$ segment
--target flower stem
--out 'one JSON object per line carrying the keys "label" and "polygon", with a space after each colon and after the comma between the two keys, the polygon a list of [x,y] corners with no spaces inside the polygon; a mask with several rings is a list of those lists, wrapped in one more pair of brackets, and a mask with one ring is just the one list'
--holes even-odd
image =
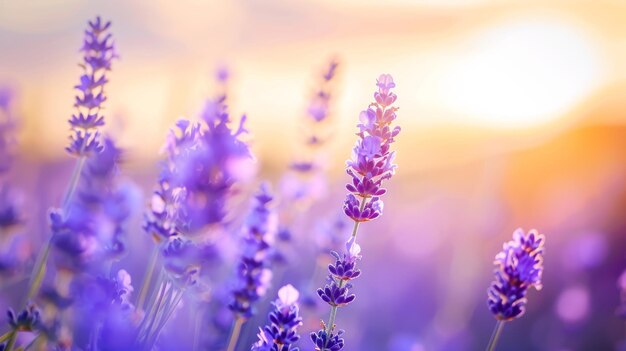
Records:
{"label": "flower stem", "polygon": [[[331,309],[329,318],[327,326],[327,333],[330,337],[330,333],[333,331],[335,323],[336,315],[338,307],[339,306],[332,306]],[[339,283],[339,288],[343,288],[344,283],[343,279]]]}
{"label": "flower stem", "polygon": [[5,349],[7,351],[12,351],[17,339],[17,334],[18,334],[17,330],[13,329],[10,333],[8,342],[7,343]]}
{"label": "flower stem", "polygon": [[496,346],[502,330],[505,322],[504,321],[498,320],[493,331],[492,335],[486,350],[489,351],[494,351]]}
{"label": "flower stem", "polygon": [[[44,246],[40,252],[30,277],[28,293],[24,305],[35,296],[38,292],[45,274],[47,262],[52,242],[52,235],[45,242]],[[80,156],[76,163],[67,189],[63,199],[63,210],[66,211],[70,203],[77,188],[82,170],[86,160],[86,156]]]}
{"label": "flower stem", "polygon": [[143,281],[139,294],[137,305],[140,309],[143,309],[146,297],[147,297],[148,289],[152,280],[158,256],[158,246],[155,246],[151,255],[148,267],[145,275]]}
{"label": "flower stem", "polygon": [[29,288],[24,305],[26,305],[38,292],[46,272],[46,265],[50,250],[51,246],[51,238],[48,238],[45,243],[43,248],[38,257],[30,278],[29,284]]}
{"label": "flower stem", "polygon": [[[328,338],[327,341],[330,340],[330,335],[334,328],[337,310],[339,308],[336,306],[332,306],[331,309],[329,318],[327,326],[326,325]],[[354,224],[351,236],[354,240],[352,244],[356,243],[356,239],[360,222],[354,220]],[[362,211],[366,203],[367,198],[363,197],[360,204],[360,211]],[[339,283],[339,288],[342,288],[345,282],[343,279]]]}
{"label": "flower stem", "polygon": [[237,341],[238,341],[242,326],[244,324],[245,320],[241,317],[237,317],[234,323],[229,340],[227,351],[234,351],[236,347]]}
{"label": "flower stem", "polygon": [[71,201],[74,195],[78,185],[82,171],[84,165],[86,160],[86,156],[80,156],[77,161],[72,174],[69,184],[62,202],[63,208],[65,210]]}

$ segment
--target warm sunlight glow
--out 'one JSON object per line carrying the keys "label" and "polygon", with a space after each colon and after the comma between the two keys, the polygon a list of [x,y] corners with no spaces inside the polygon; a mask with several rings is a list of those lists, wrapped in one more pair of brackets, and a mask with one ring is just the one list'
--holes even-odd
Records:
{"label": "warm sunlight glow", "polygon": [[550,20],[531,19],[505,23],[493,26],[478,34],[458,51],[440,83],[442,98],[450,109],[482,124],[507,127],[527,127],[544,123],[559,117],[587,97],[596,89],[603,78],[603,61],[597,49],[583,30],[565,22]]}

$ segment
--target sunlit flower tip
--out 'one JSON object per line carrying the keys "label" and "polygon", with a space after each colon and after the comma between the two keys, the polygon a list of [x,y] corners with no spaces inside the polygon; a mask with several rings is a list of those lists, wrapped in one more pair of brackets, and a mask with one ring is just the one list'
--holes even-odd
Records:
{"label": "sunlit flower tip", "polygon": [[216,78],[218,82],[222,83],[226,83],[229,79],[230,75],[230,71],[226,65],[219,65],[216,70],[215,75]]}
{"label": "sunlit flower tip", "polygon": [[346,249],[348,254],[347,257],[349,261],[353,261],[361,258],[360,254],[361,250],[361,249],[360,245],[355,242],[355,237],[351,237],[346,243]]}
{"label": "sunlit flower tip", "polygon": [[300,295],[298,290],[290,284],[288,284],[279,289],[278,294],[279,299],[278,300],[281,306],[290,306],[295,304],[298,300]]}
{"label": "sunlit flower tip", "polygon": [[488,306],[496,319],[505,321],[520,317],[525,311],[527,290],[532,287],[538,290],[541,288],[541,279],[543,271],[543,256],[545,237],[534,230],[527,233],[518,228],[513,235],[513,240],[504,244],[501,252],[496,255],[494,263],[496,267],[495,272],[495,280],[488,290]]}
{"label": "sunlit flower tip", "polygon": [[337,68],[339,64],[339,63],[336,59],[332,59],[334,60],[331,60],[327,69],[323,76],[323,77],[325,81],[329,81],[333,79],[336,73]]}
{"label": "sunlit flower tip", "polygon": [[344,340],[342,337],[344,332],[341,330],[336,333],[331,332],[330,335],[323,329],[322,329],[317,332],[310,333],[311,340],[313,341],[316,351],[339,351],[343,349],[344,345]]}
{"label": "sunlit flower tip", "polygon": [[99,135],[90,131],[104,125],[104,118],[100,113],[107,98],[104,92],[104,88],[108,81],[105,73],[111,69],[111,62],[116,56],[111,34],[105,33],[110,26],[110,22],[103,22],[99,17],[93,21],[89,21],[89,27],[85,32],[85,36],[81,50],[84,54],[81,66],[84,70],[80,77],[79,82],[74,88],[80,92],[76,95],[74,105],[78,111],[68,120],[73,132],[70,145],[65,149],[71,154],[77,156],[88,156],[102,151],[98,141]]}
{"label": "sunlit flower tip", "polygon": [[251,348],[252,351],[296,351],[299,349],[291,346],[298,341],[300,337],[297,332],[298,327],[302,325],[302,319],[299,315],[299,307],[297,303],[299,293],[292,285],[286,285],[279,290],[279,297],[274,303],[274,309],[270,311],[268,316],[269,324],[262,329],[258,335],[258,340]]}
{"label": "sunlit flower tip", "polygon": [[395,84],[391,75],[387,74],[381,74],[377,80],[377,85],[382,93],[388,93],[390,89],[395,88]]}

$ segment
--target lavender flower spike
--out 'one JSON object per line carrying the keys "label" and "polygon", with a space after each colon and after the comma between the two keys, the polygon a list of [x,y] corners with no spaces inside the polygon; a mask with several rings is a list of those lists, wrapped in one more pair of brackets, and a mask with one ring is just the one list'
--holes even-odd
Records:
{"label": "lavender flower spike", "polygon": [[398,97],[390,90],[396,86],[389,74],[381,74],[377,81],[378,90],[374,94],[375,102],[370,105],[367,110],[360,112],[359,139],[354,147],[352,157],[347,163],[347,172],[353,179],[346,187],[349,192],[343,206],[344,213],[355,222],[343,255],[333,252],[335,263],[329,265],[328,284],[317,290],[318,296],[331,307],[328,323],[320,330],[310,335],[317,351],[338,351],[343,349],[344,343],[341,330],[335,332],[335,321],[338,308],[345,306],[355,300],[356,296],[350,292],[352,288],[351,280],[358,278],[362,272],[356,268],[356,264],[361,258],[361,247],[356,242],[359,224],[382,216],[383,203],[380,198],[386,191],[382,186],[382,182],[392,177],[397,166],[393,162],[395,153],[391,151],[391,145],[401,130],[398,126],[392,128],[391,124],[396,118],[397,107],[390,107]]}
{"label": "lavender flower spike", "polygon": [[246,227],[246,236],[244,240],[244,249],[237,270],[238,284],[233,293],[234,298],[230,308],[238,318],[246,319],[254,315],[253,303],[266,294],[272,275],[271,271],[268,267],[268,257],[276,228],[275,216],[269,205],[272,197],[264,183],[259,192],[255,197],[256,205],[248,216]]}
{"label": "lavender flower spike", "polygon": [[260,330],[258,335],[259,341],[252,345],[251,351],[298,351],[298,347],[292,347],[293,344],[298,341],[300,337],[297,333],[297,328],[302,325],[302,319],[299,315],[299,307],[297,303],[299,296],[299,292],[291,285],[285,285],[278,292],[278,299],[273,303],[274,308],[269,314],[268,318],[270,323]]}
{"label": "lavender flower spike", "polygon": [[111,24],[110,22],[102,22],[99,16],[93,22],[89,20],[89,27],[85,32],[84,42],[81,50],[84,54],[83,61],[80,65],[84,71],[80,78],[80,82],[75,87],[79,92],[75,99],[76,112],[69,121],[73,133],[70,139],[70,145],[65,149],[71,154],[77,156],[85,156],[102,151],[102,147],[99,141],[99,133],[96,129],[104,125],[104,119],[101,110],[106,99],[104,88],[108,80],[106,74],[111,68],[111,61],[117,57],[112,40],[112,35],[107,32]]}
{"label": "lavender flower spike", "polygon": [[527,234],[521,229],[517,229],[513,234],[513,239],[503,245],[503,250],[496,255],[494,263],[497,267],[494,271],[495,280],[488,289],[488,307],[498,321],[487,350],[493,350],[496,344],[504,322],[519,318],[524,314],[527,301],[526,295],[530,287],[540,290],[542,286],[541,280],[543,271],[543,257],[545,236],[532,229]]}
{"label": "lavender flower spike", "polygon": [[246,321],[255,314],[254,303],[267,293],[272,276],[272,272],[269,268],[271,248],[273,243],[277,223],[275,213],[269,206],[272,197],[266,184],[262,184],[258,193],[255,197],[256,204],[248,216],[245,228],[245,235],[243,245],[243,251],[237,269],[237,280],[235,289],[232,291],[233,299],[229,306],[235,317],[235,321],[228,344],[227,351],[235,350],[241,328]]}
{"label": "lavender flower spike", "polygon": [[376,102],[371,104],[368,109],[361,112],[358,136],[360,137],[354,148],[352,157],[347,163],[347,172],[353,181],[345,186],[350,193],[344,202],[344,213],[357,222],[364,222],[378,218],[382,214],[383,204],[379,197],[387,191],[382,186],[383,181],[391,178],[395,173],[396,166],[393,162],[396,153],[390,150],[391,145],[400,131],[400,126],[392,127],[391,124],[396,118],[397,107],[391,107],[397,97],[390,89],[396,86],[390,75],[384,74],[377,79],[378,90],[374,95]]}

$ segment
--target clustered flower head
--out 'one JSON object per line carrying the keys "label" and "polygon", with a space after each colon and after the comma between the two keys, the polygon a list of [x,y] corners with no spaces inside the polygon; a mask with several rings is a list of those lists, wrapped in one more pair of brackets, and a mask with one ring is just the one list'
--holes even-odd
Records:
{"label": "clustered flower head", "polygon": [[41,323],[41,318],[39,310],[33,305],[28,305],[24,310],[17,314],[10,308],[7,313],[9,324],[13,330],[20,331],[35,331],[40,327]]}
{"label": "clustered flower head", "polygon": [[361,259],[360,251],[361,251],[360,245],[356,244],[353,236],[346,244],[346,252],[341,255],[333,251],[332,254],[336,259],[334,264],[329,264],[328,268],[329,272],[328,279],[328,284],[323,288],[318,289],[317,293],[322,300],[331,306],[340,307],[344,306],[352,302],[357,297],[353,294],[349,294],[352,287],[351,281],[359,277],[362,272],[356,268],[356,262]]}
{"label": "clustered flower head", "polygon": [[269,257],[276,229],[276,218],[273,210],[268,207],[272,197],[264,183],[255,198],[256,205],[248,216],[245,228],[245,235],[243,245],[243,251],[237,269],[237,277],[236,288],[232,291],[233,299],[229,307],[237,317],[247,319],[254,314],[253,304],[266,293],[273,275],[269,267]]}
{"label": "clustered flower head", "polygon": [[79,92],[75,99],[76,112],[69,121],[73,133],[70,138],[70,145],[65,149],[71,154],[77,156],[85,156],[102,151],[102,146],[99,140],[98,128],[104,126],[104,118],[101,111],[106,100],[104,88],[108,81],[107,74],[111,69],[112,60],[117,57],[112,39],[112,35],[108,33],[111,23],[102,21],[99,16],[93,21],[89,21],[89,27],[85,32],[85,36],[82,48],[83,58],[81,65],[84,71],[80,78],[80,82],[75,87]]}
{"label": "clustered flower head", "polygon": [[252,171],[252,157],[246,143],[241,140],[241,135],[247,132],[244,128],[245,116],[241,119],[237,130],[233,131],[230,126],[230,120],[222,97],[216,101],[209,101],[202,114],[203,123],[180,120],[176,123],[176,129],[170,131],[164,150],[168,156],[163,165],[157,189],[153,196],[150,210],[146,217],[145,230],[158,240],[177,234],[191,235],[199,233],[209,225],[222,223],[227,215],[227,201],[233,190],[233,185],[238,181],[246,179]]}
{"label": "clustered flower head", "polygon": [[530,287],[540,290],[542,286],[541,279],[543,271],[543,259],[545,236],[540,234],[535,229],[526,233],[521,229],[517,229],[513,234],[513,240],[504,244],[501,252],[496,255],[494,263],[496,267],[494,272],[495,280],[488,290],[488,307],[497,320],[508,321],[520,317],[525,311],[526,295]]}
{"label": "clustered flower head", "polygon": [[270,323],[263,328],[260,328],[258,335],[259,340],[251,346],[251,351],[298,351],[299,349],[293,346],[300,338],[297,332],[298,327],[302,325],[302,319],[299,315],[299,307],[297,302],[299,297],[299,292],[291,285],[285,285],[278,292],[278,299],[273,303],[274,309],[269,312],[268,318]]}
{"label": "clustered flower head", "polygon": [[387,191],[382,186],[383,181],[391,178],[394,174],[397,166],[393,162],[396,153],[390,150],[391,145],[400,131],[400,126],[392,127],[391,123],[396,119],[397,108],[391,106],[398,97],[390,90],[396,86],[391,75],[383,74],[377,80],[378,91],[374,93],[375,101],[367,109],[361,112],[358,136],[360,137],[353,150],[352,158],[347,162],[347,172],[353,181],[345,186],[349,192],[344,203],[344,213],[358,223],[376,219],[382,214],[383,204],[379,197]]}
{"label": "clustered flower head", "polygon": [[322,329],[317,332],[311,333],[311,338],[315,347],[315,351],[339,351],[343,349],[345,342],[343,338],[344,332],[341,330],[337,332],[332,332],[328,333],[325,329]]}
{"label": "clustered flower head", "polygon": [[103,152],[89,157],[82,173],[81,181],[76,198],[69,205],[66,211],[60,209],[54,210],[50,213],[50,222],[53,235],[52,242],[58,254],[57,263],[60,267],[74,271],[81,271],[95,265],[101,265],[103,261],[118,258],[125,250],[124,238],[126,222],[130,215],[130,195],[127,189],[121,186],[117,180],[119,163],[121,162],[122,152],[115,144],[112,139],[107,137],[103,141]]}

